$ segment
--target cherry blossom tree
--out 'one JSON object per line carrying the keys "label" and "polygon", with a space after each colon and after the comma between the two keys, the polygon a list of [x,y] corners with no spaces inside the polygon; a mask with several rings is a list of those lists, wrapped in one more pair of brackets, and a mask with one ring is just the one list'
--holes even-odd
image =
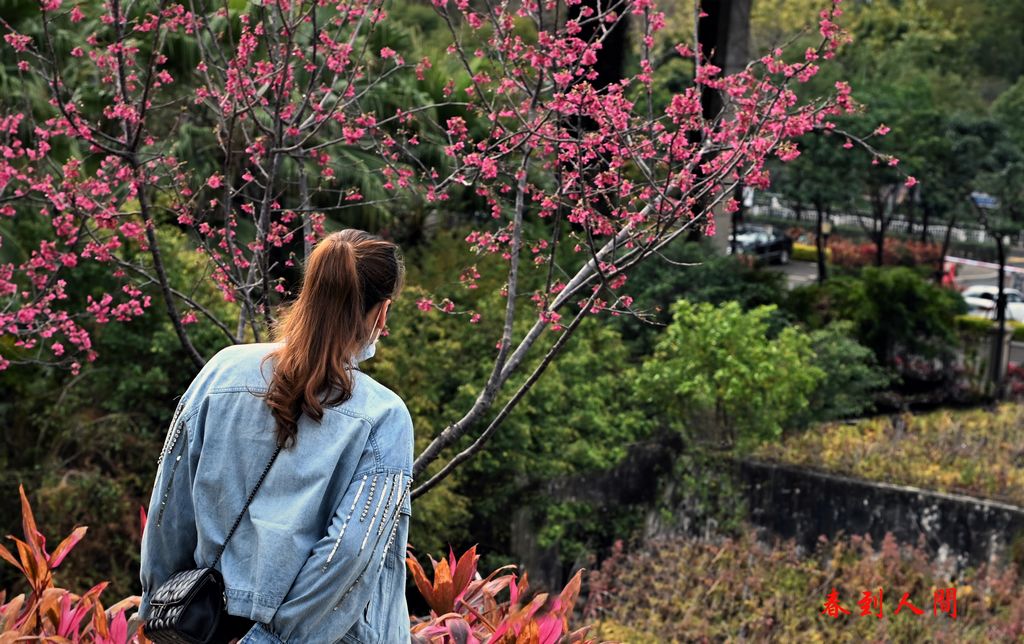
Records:
{"label": "cherry blossom tree", "polygon": [[[370,172],[391,201],[416,199],[438,210],[467,196],[485,206],[490,220],[469,233],[463,285],[472,289],[480,275],[472,256],[499,255],[505,271],[501,292],[506,305],[490,368],[473,405],[429,443],[414,465],[420,495],[483,447],[588,315],[645,315],[629,294],[628,276],[637,263],[662,258],[663,248],[684,234],[715,232],[715,214],[737,209],[734,186],[769,187],[768,160],[797,158],[797,138],[809,131],[834,129],[831,119],[855,109],[848,84],[838,82],[830,95],[803,100],[797,92],[842,45],[839,0],[827,4],[818,17],[819,45],[794,54],[777,49],[726,76],[694,42],[673,42],[664,31],[665,17],[653,0],[431,1],[451,37],[444,60],[406,60],[407,53],[379,44],[378,32],[388,24],[388,8],[379,0],[263,0],[251,3],[155,0],[108,0],[101,6],[42,0],[37,30],[27,34],[0,20],[18,74],[44,83],[50,100],[44,108],[9,97],[0,114],[0,217],[40,220],[47,226],[25,262],[0,264],[0,369],[14,362],[60,362],[75,370],[96,357],[88,330],[98,324],[130,321],[151,306],[161,306],[197,369],[205,360],[190,339],[191,324],[212,324],[232,343],[264,339],[276,306],[290,296],[286,275],[323,233],[325,218],[370,202],[355,183],[341,179],[347,153],[374,159]],[[191,296],[192,289],[168,272],[159,231],[163,225],[185,231],[234,315],[226,320]],[[596,67],[607,39],[626,21],[639,62],[614,83],[601,83]],[[86,261],[106,268],[122,287],[70,307],[68,273]],[[436,99],[421,105],[388,101],[389,96],[422,82],[433,66],[453,61],[457,69]],[[692,83],[661,106],[654,95],[664,61],[680,57],[692,61]],[[419,307],[479,319],[479,312],[460,308],[454,291],[419,300]],[[182,147],[198,130],[216,143],[216,154],[196,165]],[[196,53],[195,66],[181,71],[172,56],[186,42]],[[427,476],[427,468],[458,443],[464,448]],[[83,34],[71,48],[55,35],[59,28]],[[542,271],[538,288],[524,288],[524,270]],[[701,109],[708,91],[722,98],[716,113]],[[515,333],[515,321],[525,315],[534,320],[525,333]],[[427,145],[441,146],[442,158],[423,152]]]}

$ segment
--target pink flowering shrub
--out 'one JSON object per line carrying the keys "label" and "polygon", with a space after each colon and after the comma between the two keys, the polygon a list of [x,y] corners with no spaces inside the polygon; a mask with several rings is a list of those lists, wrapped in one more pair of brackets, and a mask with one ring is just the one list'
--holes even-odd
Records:
{"label": "pink flowering shrub", "polygon": [[[891,238],[885,241],[883,248],[883,265],[926,266],[936,266],[942,253],[941,245],[910,240]],[[841,238],[831,238],[829,245],[834,265],[850,268],[859,268],[876,265],[877,247],[872,241],[859,243]]]}

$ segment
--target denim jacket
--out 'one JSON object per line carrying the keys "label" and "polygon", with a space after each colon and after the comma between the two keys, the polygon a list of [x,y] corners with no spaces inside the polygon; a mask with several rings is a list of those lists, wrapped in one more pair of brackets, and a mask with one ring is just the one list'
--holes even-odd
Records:
{"label": "denim jacket", "polygon": [[[410,415],[401,398],[362,372],[354,371],[353,395],[342,404],[325,407],[321,423],[302,416],[295,445],[281,451],[218,563],[225,580],[228,613],[257,621],[242,643],[401,643],[410,641],[404,563],[409,522],[413,432]],[[275,345],[255,344],[225,348],[202,369],[179,402],[161,454],[141,551],[142,619],[149,617],[151,593],[176,571],[211,565],[225,537],[275,449],[274,420],[260,394],[265,393],[272,364],[260,362]]]}

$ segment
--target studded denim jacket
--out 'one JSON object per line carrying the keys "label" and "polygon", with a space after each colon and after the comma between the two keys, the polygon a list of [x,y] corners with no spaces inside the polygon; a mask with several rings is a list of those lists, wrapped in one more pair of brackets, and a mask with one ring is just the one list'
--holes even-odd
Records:
{"label": "studded denim jacket", "polygon": [[[225,580],[228,613],[257,621],[242,643],[402,643],[410,641],[404,563],[409,522],[413,433],[410,415],[398,396],[360,371],[356,370],[352,398],[339,405],[326,407],[321,423],[302,416],[295,445],[281,451],[222,556],[219,566]],[[275,345],[257,344],[229,347],[216,355],[199,373],[178,405],[159,460],[141,551],[142,619],[149,616],[151,592],[177,571],[209,565],[275,449],[273,417],[260,395],[266,391],[271,365],[261,361]]]}

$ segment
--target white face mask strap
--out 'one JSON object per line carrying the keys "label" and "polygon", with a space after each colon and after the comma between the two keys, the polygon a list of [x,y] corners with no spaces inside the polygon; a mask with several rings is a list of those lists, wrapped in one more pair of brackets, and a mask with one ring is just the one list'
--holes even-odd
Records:
{"label": "white face mask strap", "polygon": [[384,308],[383,303],[375,319],[374,325],[373,325],[376,330],[376,333],[370,343],[370,344],[374,344],[379,338],[382,331],[382,327],[378,326],[380,322],[381,316],[384,312]]}

